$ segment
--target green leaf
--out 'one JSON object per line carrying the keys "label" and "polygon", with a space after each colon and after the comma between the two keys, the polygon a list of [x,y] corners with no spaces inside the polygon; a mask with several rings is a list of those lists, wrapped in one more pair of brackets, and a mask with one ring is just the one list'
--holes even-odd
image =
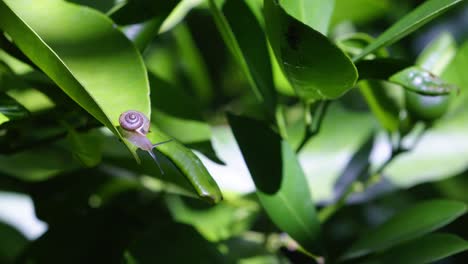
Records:
{"label": "green leaf", "polygon": [[101,146],[101,142],[99,136],[95,132],[97,131],[86,133],[78,133],[72,128],[68,128],[67,140],[69,144],[69,149],[73,154],[75,158],[81,162],[84,166],[88,167],[92,167],[96,166],[100,163],[102,159]]}
{"label": "green leaf", "polygon": [[[141,165],[136,164],[121,154],[121,150],[112,146],[112,142],[108,142],[104,148],[105,154],[105,161],[115,166],[132,170],[133,171],[154,177],[160,178],[165,181],[175,184],[184,194],[193,195],[211,203],[216,203],[222,200],[222,195],[218,186],[198,157],[190,150],[176,140],[174,140],[165,144],[159,145],[154,151],[161,162],[161,165],[165,173],[162,176],[158,167],[146,152],[140,151],[143,156]],[[153,144],[165,141],[172,139],[155,126],[151,125],[148,137]],[[162,153],[165,156],[161,157],[158,152]]]}
{"label": "green leaf", "polygon": [[[312,101],[322,99],[334,99],[339,97],[355,85],[358,78],[356,68],[348,57],[335,45],[327,38],[317,31],[303,24],[289,15],[273,0],[265,0],[265,6],[264,6],[267,35],[275,55],[279,64],[295,90],[297,95],[302,99],[308,101]],[[336,72],[341,72],[337,76]],[[334,79],[329,77],[334,75]]]}
{"label": "green leaf", "polygon": [[57,175],[66,171],[70,171],[80,167],[78,163],[74,160],[70,154],[57,144],[50,144],[45,147],[28,146],[31,148],[26,151],[24,151],[7,156],[3,155],[0,156],[0,171],[20,179],[28,181],[40,181]]}
{"label": "green leaf", "polygon": [[[128,39],[117,29],[113,25],[112,21],[98,11],[68,3],[64,1],[48,0],[32,1],[22,0],[8,0],[0,2],[0,27],[11,37],[21,50],[65,92],[81,106],[109,128],[113,133],[122,138],[117,128],[118,124],[118,118],[121,113],[130,109],[139,111],[149,116],[150,110],[148,82],[144,65],[138,52]],[[134,154],[135,147],[125,140],[125,142]]]}
{"label": "green leaf", "polygon": [[305,24],[324,35],[327,35],[331,18],[334,8],[335,4],[335,0],[319,0],[315,1],[303,0],[278,0],[283,9],[291,16]]}
{"label": "green leaf", "polygon": [[389,81],[393,82],[402,86],[408,90],[419,94],[436,96],[437,95],[446,95],[453,91],[456,87],[453,85],[449,84],[440,78],[436,76],[430,72],[422,69],[418,67],[411,67],[398,72],[389,78]]}
{"label": "green leaf", "polygon": [[460,202],[447,200],[432,200],[416,204],[397,214],[384,223],[357,240],[345,254],[344,258],[354,258],[385,249],[428,233],[446,225],[465,213],[467,209],[465,204]]}
{"label": "green leaf", "polygon": [[0,124],[1,124],[10,120],[21,119],[26,117],[29,115],[29,111],[15,100],[6,94],[0,92]]}
{"label": "green leaf", "polygon": [[[209,1],[211,11],[217,26],[226,44],[231,52],[237,60],[257,99],[262,103],[270,118],[273,118],[276,101],[276,95],[273,83],[272,73],[266,39],[263,37],[264,33],[258,21],[255,16],[244,1],[228,0],[223,7],[224,15],[214,0]],[[239,19],[239,14],[242,14],[242,19]]]}
{"label": "green leaf", "polygon": [[383,33],[372,43],[368,46],[358,55],[353,58],[353,61],[359,61],[369,54],[373,53],[376,50],[394,43],[416,30],[454,6],[464,1],[461,0],[428,0],[423,3],[392,26]]}
{"label": "green leaf", "polygon": [[[164,154],[183,174],[191,184],[201,198],[212,203],[216,203],[222,200],[222,195],[218,186],[198,157],[189,149],[176,141],[174,141],[169,143],[158,146],[157,150]],[[162,142],[171,139],[163,133],[155,126],[150,126],[151,133],[147,134],[152,143]]]}
{"label": "green leaf", "polygon": [[320,224],[316,214],[314,203],[309,190],[307,180],[294,152],[287,142],[282,139],[266,125],[258,121],[245,117],[228,115],[228,119],[237,142],[257,189],[257,194],[263,207],[272,221],[282,230],[286,232],[308,251],[317,251],[316,243],[320,230]]}
{"label": "green leaf", "polygon": [[410,241],[394,247],[377,257],[375,263],[389,264],[392,263],[406,264],[421,263],[421,264],[428,263],[432,263],[458,253],[468,250],[468,242],[455,235],[440,233],[433,234],[430,234]]}
{"label": "green leaf", "polygon": [[3,239],[0,239],[0,263],[7,264],[14,264],[17,258],[26,247],[29,241],[18,231],[12,227],[0,221],[0,237]]}

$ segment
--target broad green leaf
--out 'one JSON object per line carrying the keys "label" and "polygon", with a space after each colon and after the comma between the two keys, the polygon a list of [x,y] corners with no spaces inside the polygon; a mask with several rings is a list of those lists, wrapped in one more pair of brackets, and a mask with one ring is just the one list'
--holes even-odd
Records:
{"label": "broad green leaf", "polygon": [[15,100],[6,94],[0,92],[0,125],[5,122],[6,122],[10,120],[21,119],[27,117],[29,114],[25,107],[20,104]]}
{"label": "broad green leaf", "polygon": [[287,13],[296,19],[309,26],[324,35],[327,35],[331,18],[334,8],[335,4],[335,0],[318,0],[314,1],[306,0],[279,0],[280,4]]}
{"label": "broad green leaf", "polygon": [[84,166],[89,167],[93,167],[97,165],[101,162],[102,158],[101,147],[101,142],[99,136],[92,132],[86,133],[78,133],[72,128],[68,128],[67,140],[69,144],[69,149],[73,154],[75,158],[81,162]]}
{"label": "broad green leaf", "polygon": [[310,193],[304,173],[292,148],[266,125],[258,121],[245,117],[229,115],[228,119],[239,147],[255,184],[260,202],[270,218],[280,229],[286,232],[304,248],[314,253],[318,250],[316,242],[320,231],[320,224],[316,214],[314,203]]}
{"label": "broad green leaf", "polygon": [[435,233],[424,236],[396,246],[390,249],[384,253],[376,257],[375,261],[370,261],[369,264],[372,263],[388,264],[393,263],[406,264],[421,263],[419,264],[432,263],[458,253],[468,250],[468,242],[455,235],[440,233]]}
{"label": "broad green leaf", "polygon": [[50,144],[46,147],[35,147],[25,151],[6,156],[1,154],[0,159],[0,171],[20,179],[28,181],[40,181],[57,175],[66,171],[70,171],[80,167],[78,163],[74,160],[70,154],[61,147],[55,144],[51,146]]}
{"label": "broad green leaf", "polygon": [[[280,5],[273,0],[265,0],[264,5],[265,19],[268,38],[280,66],[292,85],[296,92],[297,96],[306,101],[311,101],[323,99],[335,99],[339,97],[355,85],[357,78],[357,72],[355,67],[349,58],[335,45],[325,36],[290,16],[284,11]],[[335,72],[341,72],[337,76]],[[334,79],[329,77],[334,75]]]}
{"label": "broad green leaf", "polygon": [[[118,118],[121,113],[130,109],[139,111],[149,116],[150,110],[148,82],[144,65],[140,56],[135,48],[113,24],[107,17],[95,10],[56,0],[42,0],[33,2],[26,0],[6,0],[0,2],[0,26],[14,41],[22,51],[62,89],[68,95],[97,119],[108,127],[117,136],[122,137],[117,129],[118,123]],[[126,141],[126,145],[134,152],[136,148]]]}
{"label": "broad green leaf", "polygon": [[[256,97],[262,104],[270,118],[273,118],[276,101],[276,94],[273,85],[272,73],[268,51],[267,43],[262,29],[259,22],[244,1],[228,0],[224,5],[222,11],[214,0],[209,0],[210,8],[217,26],[227,46],[238,62]],[[242,19],[239,19],[239,14],[242,14]]]}
{"label": "broad green leaf", "polygon": [[17,258],[28,244],[28,240],[18,231],[12,227],[0,221],[0,263],[7,264],[11,264],[16,263]]}
{"label": "broad green leaf", "polygon": [[412,206],[403,211],[398,213],[387,221],[373,230],[359,238],[345,254],[345,258],[352,258],[362,256],[373,252],[382,250],[431,232],[441,227],[446,225],[465,213],[467,209],[465,204],[460,202],[447,200],[432,200],[418,203]]}
{"label": "broad green leaf", "polygon": [[462,0],[428,0],[423,3],[392,26],[383,33],[372,43],[368,46],[357,56],[353,57],[353,61],[359,61],[376,50],[394,43],[416,30],[454,6],[462,2]]}

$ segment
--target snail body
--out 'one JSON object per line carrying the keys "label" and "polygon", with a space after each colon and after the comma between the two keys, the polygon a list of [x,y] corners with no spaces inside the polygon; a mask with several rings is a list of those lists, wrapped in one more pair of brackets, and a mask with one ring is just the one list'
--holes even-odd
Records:
{"label": "snail body", "polygon": [[164,173],[155,154],[154,155],[153,150],[156,146],[172,141],[170,140],[153,144],[151,142],[146,135],[149,131],[150,123],[149,119],[142,113],[138,111],[130,110],[121,114],[119,118],[119,123],[124,133],[125,138],[133,144],[139,148],[143,150],[148,152],[152,158],[156,163],[160,169],[162,174]]}

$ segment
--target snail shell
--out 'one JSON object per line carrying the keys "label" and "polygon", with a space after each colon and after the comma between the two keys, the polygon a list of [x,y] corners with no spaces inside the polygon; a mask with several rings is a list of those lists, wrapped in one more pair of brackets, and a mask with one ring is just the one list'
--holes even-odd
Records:
{"label": "snail shell", "polygon": [[122,128],[128,132],[135,132],[141,135],[145,135],[149,132],[149,128],[150,124],[149,119],[142,113],[138,111],[130,110],[121,114],[119,118],[119,123]]}
{"label": "snail shell", "polygon": [[150,122],[148,118],[142,113],[138,111],[130,110],[121,114],[119,118],[119,123],[121,127],[124,131],[124,135],[126,139],[139,148],[143,150],[148,152],[152,159],[155,161],[161,172],[162,175],[164,172],[162,169],[156,156],[153,152],[153,149],[157,146],[171,141],[173,140],[169,140],[153,144],[151,142],[146,135],[149,131]]}

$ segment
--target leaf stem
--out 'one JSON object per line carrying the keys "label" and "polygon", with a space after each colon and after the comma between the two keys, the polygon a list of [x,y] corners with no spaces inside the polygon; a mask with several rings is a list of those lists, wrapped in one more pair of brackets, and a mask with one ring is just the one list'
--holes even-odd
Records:
{"label": "leaf stem", "polygon": [[[309,140],[312,137],[319,133],[330,102],[329,100],[322,100],[313,105],[313,104],[304,104],[305,112],[304,114],[305,118],[306,128],[305,135],[297,148],[296,152],[299,153],[303,148]],[[310,116],[310,112],[313,112],[312,119]]]}

